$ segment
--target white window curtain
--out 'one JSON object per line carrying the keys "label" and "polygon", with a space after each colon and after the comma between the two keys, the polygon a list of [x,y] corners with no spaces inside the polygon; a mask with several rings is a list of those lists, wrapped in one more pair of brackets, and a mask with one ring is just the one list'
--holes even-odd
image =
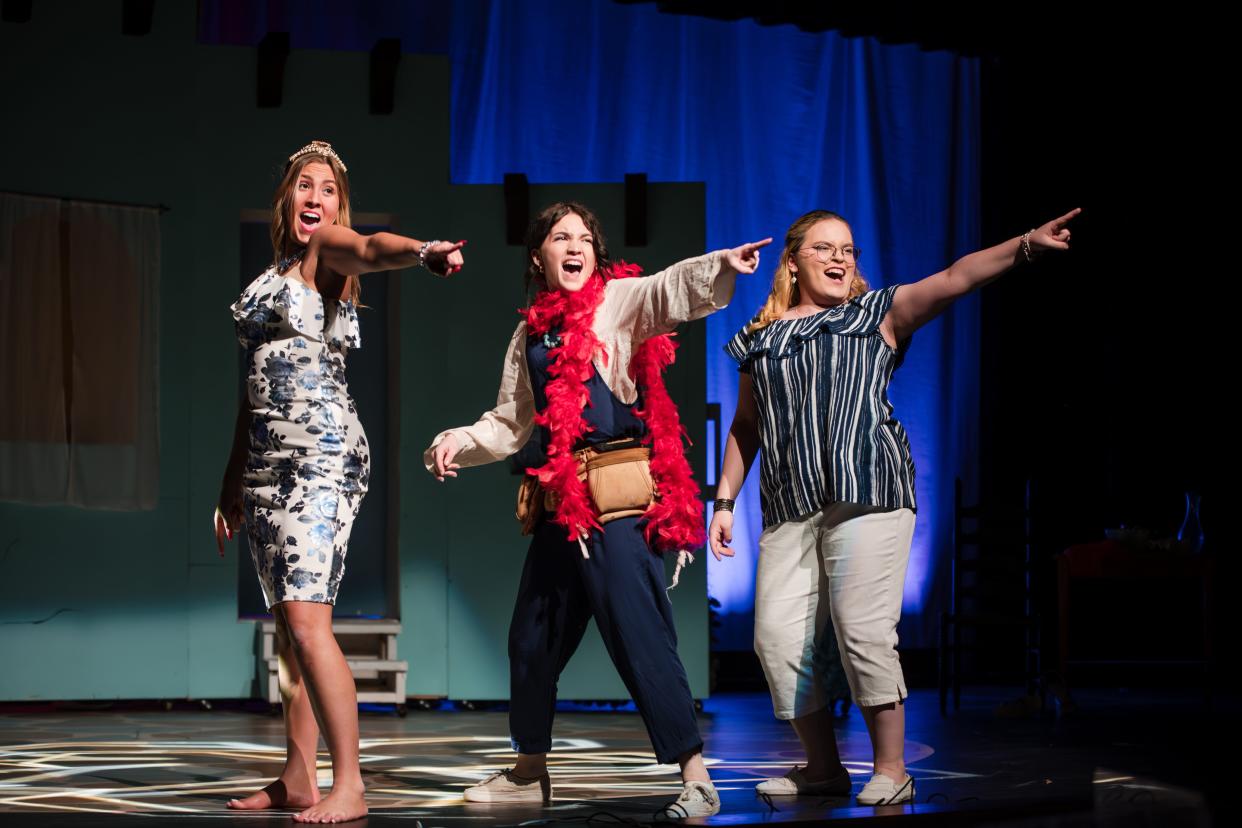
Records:
{"label": "white window curtain", "polygon": [[0,500],[118,510],[155,509],[158,497],[158,288],[160,261],[159,209],[0,193],[0,442]]}

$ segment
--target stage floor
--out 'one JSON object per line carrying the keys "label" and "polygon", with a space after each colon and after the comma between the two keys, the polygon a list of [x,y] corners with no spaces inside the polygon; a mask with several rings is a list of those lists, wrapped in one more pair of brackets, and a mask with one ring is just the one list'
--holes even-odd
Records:
{"label": "stage floor", "polygon": [[[1017,697],[1017,691],[971,694],[958,715],[939,717],[934,691],[916,691],[908,701],[907,760],[918,785],[914,805],[863,808],[851,799],[774,799],[775,811],[752,791],[759,779],[781,774],[802,757],[791,728],[773,718],[766,694],[723,695],[707,701],[701,719],[708,763],[722,797],[722,813],[701,823],[725,825],[903,817],[930,824],[1070,825],[1209,824],[1204,794],[1193,786],[1194,770],[1170,755],[1167,739],[1125,737],[1127,716],[1111,705],[1095,711],[1088,703],[1071,719],[997,717],[996,705]],[[284,750],[280,717],[237,711],[123,711],[21,712],[10,706],[0,713],[0,824],[7,826],[114,826],[199,821],[240,826],[290,824],[286,813],[242,814],[225,811],[226,800],[262,786],[280,770]],[[559,711],[551,764],[555,801],[550,807],[504,807],[464,804],[460,791],[492,770],[512,765],[505,713],[444,710],[363,714],[361,755],[371,812],[367,825],[476,826],[544,822],[648,822],[679,790],[675,767],[655,765],[640,718],[634,712]],[[838,740],[858,791],[871,773],[866,730],[856,709],[838,723]],[[1185,715],[1193,700],[1164,698],[1165,714]],[[326,753],[321,755],[321,785],[331,784]]]}

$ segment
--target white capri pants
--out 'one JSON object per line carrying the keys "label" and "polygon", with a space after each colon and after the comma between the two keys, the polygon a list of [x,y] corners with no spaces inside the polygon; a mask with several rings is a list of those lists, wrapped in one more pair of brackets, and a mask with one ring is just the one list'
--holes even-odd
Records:
{"label": "white capri pants", "polygon": [[864,708],[903,701],[907,694],[896,646],[905,577],[915,522],[914,511],[834,502],[811,515],[767,528],[760,537],[755,602],[755,647],[770,687],[776,718],[793,719],[812,713],[831,703],[815,657],[831,620],[845,673],[855,703]]}

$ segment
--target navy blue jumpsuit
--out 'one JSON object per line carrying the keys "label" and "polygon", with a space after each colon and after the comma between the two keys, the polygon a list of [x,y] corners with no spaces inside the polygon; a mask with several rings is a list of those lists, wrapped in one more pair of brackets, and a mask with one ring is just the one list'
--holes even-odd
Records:
{"label": "navy blue jumpsuit", "polygon": [[[593,617],[610,656],[643,719],[659,763],[672,763],[688,752],[701,750],[702,744],[686,674],[678,654],[672,607],[665,592],[663,560],[649,548],[642,534],[642,517],[619,518],[592,532],[587,542],[590,557],[584,558],[578,542],[567,539],[566,529],[545,517],[537,525],[526,558],[509,633],[511,692],[510,727],[514,750],[527,755],[549,752],[559,676],[581,641],[589,620]],[[620,402],[595,370],[587,384],[591,402],[583,416],[592,427],[581,445],[642,436],[646,427],[634,412],[640,401],[630,405]],[[525,351],[537,410],[545,410],[550,346],[556,344],[553,337],[528,335]],[[546,429],[539,429],[545,449],[549,436]]]}

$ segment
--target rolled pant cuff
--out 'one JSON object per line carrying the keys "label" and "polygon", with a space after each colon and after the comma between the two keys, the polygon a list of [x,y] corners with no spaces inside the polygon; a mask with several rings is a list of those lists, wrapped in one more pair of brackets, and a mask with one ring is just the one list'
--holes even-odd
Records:
{"label": "rolled pant cuff", "polygon": [[800,707],[794,708],[774,709],[774,716],[779,720],[788,721],[810,715],[831,706],[830,702],[826,700],[818,703],[809,703]]}
{"label": "rolled pant cuff", "polygon": [[854,700],[855,705],[859,707],[875,707],[893,703],[903,703],[908,696],[903,687],[897,693],[865,697],[859,697]]}
{"label": "rolled pant cuff", "polygon": [[703,742],[701,738],[696,740],[687,742],[684,746],[665,754],[656,753],[657,764],[677,764],[679,757],[689,753],[701,753],[703,748]]}
{"label": "rolled pant cuff", "polygon": [[516,753],[528,755],[546,754],[550,752],[551,748],[551,740],[531,740],[521,741],[515,737],[511,737],[511,747]]}

